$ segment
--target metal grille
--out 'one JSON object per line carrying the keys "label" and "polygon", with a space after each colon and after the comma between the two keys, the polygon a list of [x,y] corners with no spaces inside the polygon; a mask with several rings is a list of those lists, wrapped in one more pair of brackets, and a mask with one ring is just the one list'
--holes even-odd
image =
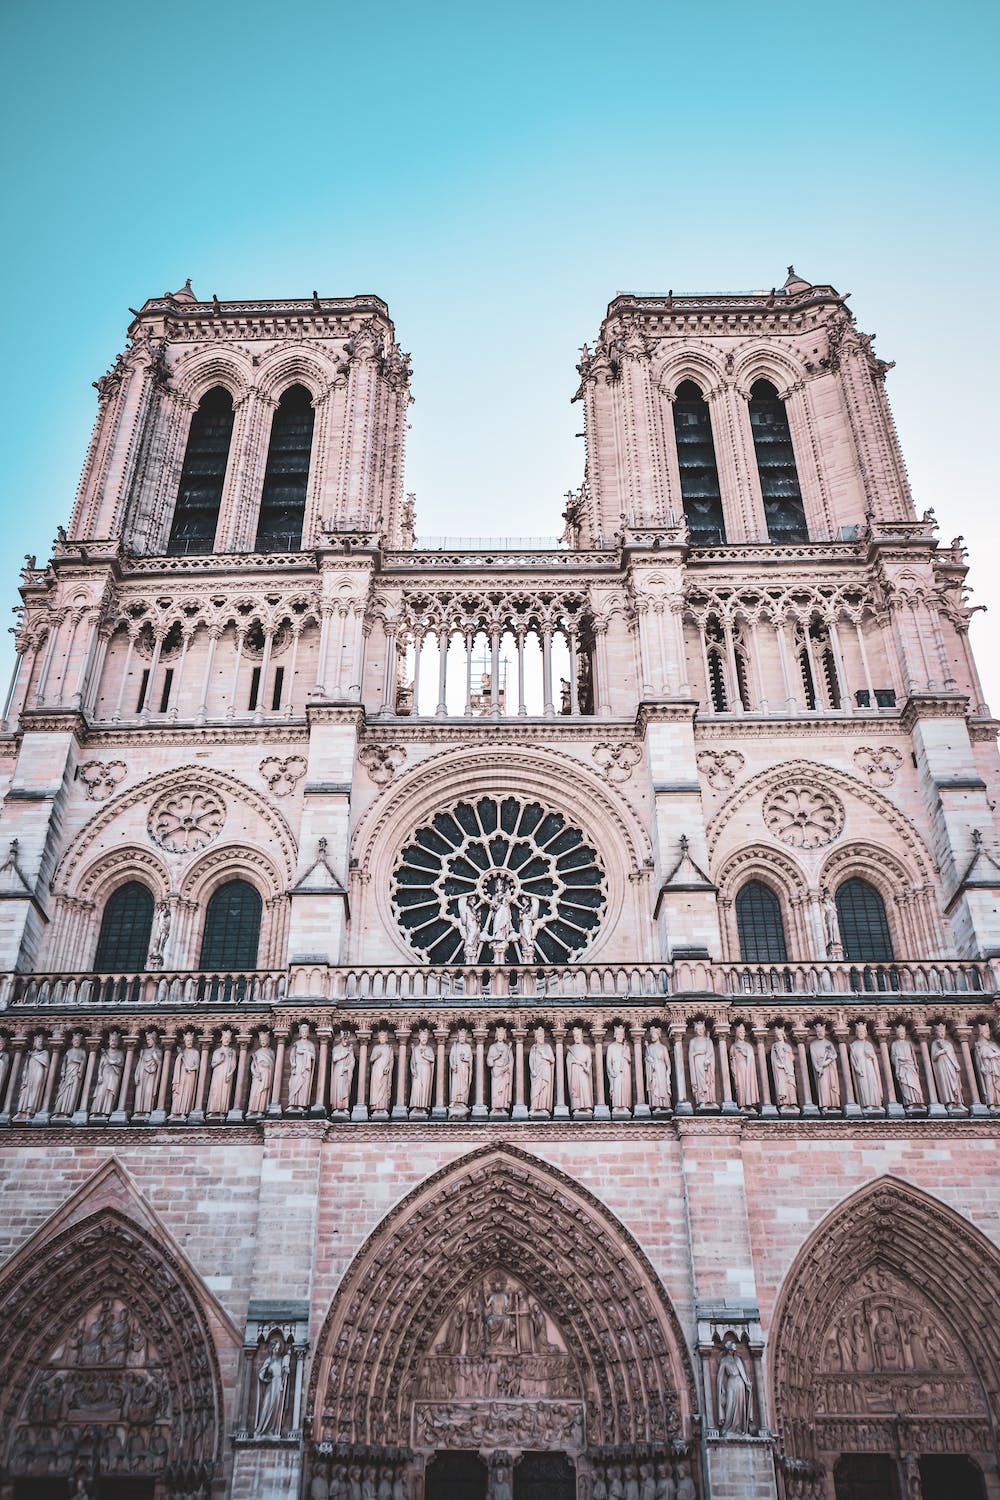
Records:
{"label": "metal grille", "polygon": [[256,968],[258,952],[262,907],[261,897],[254,887],[241,879],[224,884],[213,895],[207,907],[199,967],[204,970],[219,971],[242,971]]}
{"label": "metal grille", "polygon": [[743,886],[736,897],[736,916],[741,960],[745,962],[783,962],[788,961],[780,903],[774,892],[761,881],[752,880]]}
{"label": "metal grille", "polygon": [[769,540],[775,543],[800,543],[808,540],[808,533],[791,438],[785,407],[773,386],[765,381],[758,381],[752,388],[749,409]]}
{"label": "metal grille", "polygon": [[726,542],[725,525],[709,409],[698,386],[693,381],[685,381],[678,388],[673,405],[673,417],[683,503],[692,543],[696,545],[710,545]]}
{"label": "metal grille", "polygon": [[169,555],[201,554],[213,552],[216,531],[227,466],[234,419],[232,396],[224,389],[218,386],[204,396],[192,419],[167,551]]}
{"label": "metal grille", "polygon": [[136,972],[145,968],[149,949],[154,909],[153,895],[141,882],[128,882],[115,890],[106,904],[102,918],[94,969],[99,972]]}
{"label": "metal grille", "polygon": [[310,393],[299,384],[284,391],[274,415],[264,480],[256,543],[257,551],[295,551],[301,547],[314,424],[314,412]]}
{"label": "metal grille", "polygon": [[878,892],[866,881],[855,876],[842,884],[836,892],[836,902],[842,946],[846,960],[883,962],[892,961],[894,954],[883,901]]}

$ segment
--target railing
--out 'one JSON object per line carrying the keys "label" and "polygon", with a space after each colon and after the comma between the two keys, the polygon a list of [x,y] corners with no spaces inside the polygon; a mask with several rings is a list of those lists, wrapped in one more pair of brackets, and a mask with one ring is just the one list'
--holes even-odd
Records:
{"label": "railing", "polygon": [[246,1006],[270,1006],[285,999],[288,974],[287,969],[238,973],[197,971],[114,974],[74,973],[18,975],[9,976],[0,990],[0,1009],[7,1005],[71,1010],[95,1007],[169,1007],[181,1009],[203,1005]]}

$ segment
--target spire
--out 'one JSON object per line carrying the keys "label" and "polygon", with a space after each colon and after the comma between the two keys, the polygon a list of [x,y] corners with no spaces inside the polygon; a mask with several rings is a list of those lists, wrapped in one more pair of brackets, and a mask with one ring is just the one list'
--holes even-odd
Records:
{"label": "spire", "polygon": [[795,272],[794,266],[790,264],[788,267],[788,274],[782,289],[786,293],[795,294],[808,289],[812,285]]}
{"label": "spire", "polygon": [[169,295],[176,301],[191,303],[197,302],[197,298],[192,289],[190,276],[181,288]]}

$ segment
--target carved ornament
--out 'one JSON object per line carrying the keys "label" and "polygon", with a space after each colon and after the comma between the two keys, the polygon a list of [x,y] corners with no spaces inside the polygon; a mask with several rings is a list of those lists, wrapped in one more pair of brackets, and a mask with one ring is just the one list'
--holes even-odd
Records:
{"label": "carved ornament", "polygon": [[127,764],[120,760],[105,762],[95,760],[87,762],[79,768],[79,779],[83,782],[88,800],[102,801],[109,797],[127,774]]}
{"label": "carved ornament", "polygon": [[613,743],[603,742],[594,747],[593,758],[602,771],[606,780],[620,783],[628,780],[635,766],[642,760],[642,747],[636,742]]}
{"label": "carved ornament", "polygon": [[903,758],[899,750],[892,746],[883,745],[877,748],[870,746],[862,746],[855,750],[853,757],[856,765],[868,778],[871,786],[884,787],[892,784]]}
{"label": "carved ornament", "polygon": [[833,842],[843,830],[845,815],[843,804],[833,793],[802,784],[784,787],[773,792],[763,803],[763,815],[766,826],[774,836],[791,847],[809,850],[825,846]]}
{"label": "carved ornament", "polygon": [[220,797],[209,791],[170,792],[154,804],[150,812],[147,824],[149,835],[158,846],[171,853],[190,853],[204,848],[220,834],[225,818],[225,806]]}
{"label": "carved ornament", "polygon": [[288,795],[306,772],[308,763],[303,756],[294,755],[283,759],[276,756],[265,757],[261,762],[258,769],[272,794],[279,797]]}
{"label": "carved ornament", "polygon": [[711,786],[719,791],[727,789],[732,785],[745,763],[745,758],[740,751],[729,749],[703,750],[697,754],[697,766]]}
{"label": "carved ornament", "polygon": [[405,762],[406,758],[406,751],[400,746],[368,744],[362,747],[358,756],[360,764],[364,767],[373,783],[381,788],[387,785]]}

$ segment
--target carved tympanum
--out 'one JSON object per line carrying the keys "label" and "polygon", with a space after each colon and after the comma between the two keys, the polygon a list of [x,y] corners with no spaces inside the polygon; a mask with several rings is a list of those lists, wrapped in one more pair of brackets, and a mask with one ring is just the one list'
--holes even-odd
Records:
{"label": "carved tympanum", "polygon": [[155,802],[149,814],[148,829],[150,836],[157,845],[171,853],[189,853],[197,851],[211,843],[220,834],[225,818],[225,807],[221,799],[213,792],[196,790],[180,792],[172,791]]}
{"label": "carved tympanum", "polygon": [[765,824],[774,836],[791,847],[805,849],[814,849],[832,843],[839,835],[844,827],[845,815],[842,803],[831,791],[811,786],[793,785],[774,791],[764,800],[763,815]]}

